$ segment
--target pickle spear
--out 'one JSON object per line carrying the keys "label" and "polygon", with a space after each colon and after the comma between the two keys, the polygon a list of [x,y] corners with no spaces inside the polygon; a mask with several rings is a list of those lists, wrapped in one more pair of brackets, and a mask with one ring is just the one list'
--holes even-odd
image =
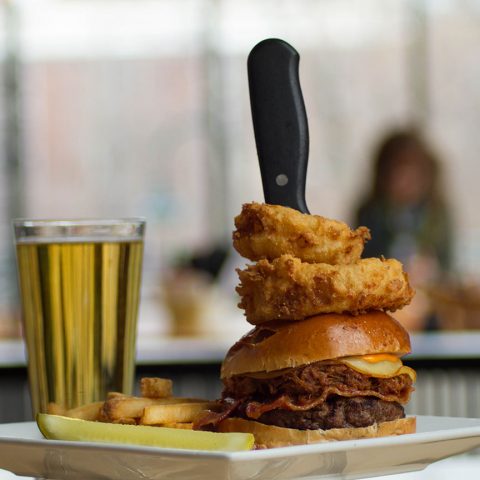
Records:
{"label": "pickle spear", "polygon": [[37,425],[45,438],[55,440],[80,441],[129,444],[167,448],[213,451],[232,451],[249,450],[253,448],[254,438],[252,434],[242,433],[218,433],[149,426],[115,424],[98,422],[41,413],[37,415]]}

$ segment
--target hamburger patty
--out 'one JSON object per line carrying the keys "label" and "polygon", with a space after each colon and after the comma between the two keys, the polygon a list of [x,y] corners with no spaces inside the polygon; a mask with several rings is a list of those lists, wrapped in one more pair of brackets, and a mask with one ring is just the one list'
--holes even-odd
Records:
{"label": "hamburger patty", "polygon": [[[356,397],[348,398],[336,396],[332,396],[327,401],[312,409],[304,411],[294,411],[279,409],[269,411],[260,416],[256,421],[266,424],[287,428],[292,428],[302,430],[312,430],[321,429],[366,427],[377,423],[399,419],[405,417],[404,408],[397,402],[387,402],[374,397]],[[242,413],[242,408],[238,408],[238,415],[250,421],[248,416]]]}
{"label": "hamburger patty", "polygon": [[392,402],[407,403],[411,392],[413,390],[411,378],[405,374],[389,378],[377,378],[360,373],[341,363],[316,362],[311,364],[289,369],[275,376],[266,376],[262,378],[258,375],[236,375],[224,380],[223,398],[246,399],[263,402],[277,398],[282,395],[297,399],[301,402],[309,401],[313,398],[326,400],[329,396],[334,394],[347,397],[366,396],[374,396],[380,399]]}
{"label": "hamburger patty", "polygon": [[401,404],[407,403],[412,389],[412,380],[409,375],[404,374],[389,378],[378,378],[360,373],[341,363],[323,361],[275,372],[237,375],[224,379],[224,390],[217,410],[210,412],[197,422],[195,429],[214,430],[218,423],[229,417],[239,417],[249,420],[253,420],[266,424],[303,430],[353,427],[365,427],[377,423],[404,418],[404,410]]}

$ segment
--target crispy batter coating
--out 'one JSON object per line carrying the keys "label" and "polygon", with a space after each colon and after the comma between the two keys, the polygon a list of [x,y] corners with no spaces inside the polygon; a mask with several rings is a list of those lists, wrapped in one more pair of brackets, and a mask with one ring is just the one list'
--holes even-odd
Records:
{"label": "crispy batter coating", "polygon": [[290,255],[284,255],[272,262],[261,260],[256,265],[250,265],[244,270],[237,270],[241,282],[236,291],[242,296],[239,307],[244,309],[248,321],[254,325],[273,320],[301,320],[309,316],[325,313],[340,313],[347,312],[356,314],[371,310],[394,311],[408,304],[415,293],[409,284],[407,275],[403,271],[402,264],[396,260],[371,258],[362,260],[350,265],[336,265],[304,263]]}
{"label": "crispy batter coating", "polygon": [[289,254],[299,258],[303,261],[311,263],[348,264],[359,260],[363,250],[365,241],[370,240],[370,231],[364,226],[352,231],[345,223],[315,215],[303,214],[293,209],[281,206],[255,203],[243,204],[242,212],[234,219],[237,230],[233,232],[233,244],[235,248],[242,256],[254,261],[262,259],[274,260],[284,254]]}

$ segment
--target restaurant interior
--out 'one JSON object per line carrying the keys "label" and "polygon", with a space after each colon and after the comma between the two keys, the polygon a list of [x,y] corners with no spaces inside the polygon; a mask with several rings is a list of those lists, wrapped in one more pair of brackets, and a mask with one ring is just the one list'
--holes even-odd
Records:
{"label": "restaurant interior", "polygon": [[[32,420],[11,220],[15,218],[111,218],[144,217],[147,221],[138,327],[136,375],[172,378],[176,396],[220,397],[219,367],[229,347],[251,328],[238,305],[236,270],[247,263],[232,247],[233,221],[245,202],[264,202],[250,108],[246,61],[251,48],[264,38],[283,38],[300,53],[300,78],[309,124],[310,146],[306,193],[310,212],[357,226],[366,224],[375,240],[365,250],[369,256],[395,257],[401,260],[417,293],[411,305],[394,315],[411,333],[412,352],[404,362],[417,370],[416,390],[406,410],[409,414],[480,418],[480,244],[479,185],[480,63],[476,49],[480,43],[480,0],[87,0],[0,0],[0,423]],[[476,452],[439,463],[422,472],[388,477],[402,479],[442,479],[457,471],[472,479],[480,475],[480,458]],[[378,197],[390,199],[386,210]]]}

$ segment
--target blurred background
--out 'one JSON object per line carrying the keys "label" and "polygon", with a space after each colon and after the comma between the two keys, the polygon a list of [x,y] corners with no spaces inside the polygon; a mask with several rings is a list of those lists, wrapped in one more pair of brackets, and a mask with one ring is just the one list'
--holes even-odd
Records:
{"label": "blurred background", "polygon": [[[234,267],[243,263],[229,249],[233,220],[243,202],[263,200],[251,121],[246,72],[246,57],[256,42],[271,36],[286,39],[301,53],[300,76],[309,118],[311,147],[306,199],[312,212],[354,223],[366,219],[358,213],[371,188],[375,155],[387,135],[415,130],[441,169],[439,183],[446,220],[443,230],[425,235],[449,236],[445,260],[434,265],[438,252],[426,255],[409,245],[422,225],[399,214],[397,223],[410,225],[393,246],[377,245],[378,253],[399,255],[426,296],[404,318],[410,329],[480,327],[480,300],[476,287],[480,279],[480,217],[477,210],[480,137],[475,133],[480,117],[480,67],[475,48],[480,42],[480,1],[362,0],[246,0],[0,0],[0,332],[5,336],[18,335],[19,313],[10,219],[16,217],[108,217],[145,216],[148,223],[140,333],[200,333],[220,328],[246,330],[236,308]],[[177,291],[189,292],[190,316],[208,317],[209,325],[178,325]]]}
{"label": "blurred background", "polygon": [[312,213],[369,226],[374,234],[369,254],[396,256],[403,261],[418,291],[416,302],[397,316],[414,334],[414,365],[423,370],[411,408],[414,413],[479,416],[480,374],[480,266],[479,163],[480,139],[480,64],[476,47],[480,45],[480,0],[467,0],[51,0],[0,0],[0,334],[4,362],[3,377],[11,387],[11,409],[3,410],[5,420],[26,418],[27,405],[20,414],[16,394],[27,385],[18,373],[24,362],[19,352],[20,316],[10,219],[17,217],[145,217],[148,221],[139,327],[139,372],[175,376],[180,394],[218,395],[218,365],[230,343],[249,327],[237,306],[235,268],[245,263],[230,249],[234,218],[244,202],[264,201],[251,122],[245,59],[253,46],[263,38],[278,37],[290,42],[301,54],[300,75],[309,121],[311,143],[306,200]]}

